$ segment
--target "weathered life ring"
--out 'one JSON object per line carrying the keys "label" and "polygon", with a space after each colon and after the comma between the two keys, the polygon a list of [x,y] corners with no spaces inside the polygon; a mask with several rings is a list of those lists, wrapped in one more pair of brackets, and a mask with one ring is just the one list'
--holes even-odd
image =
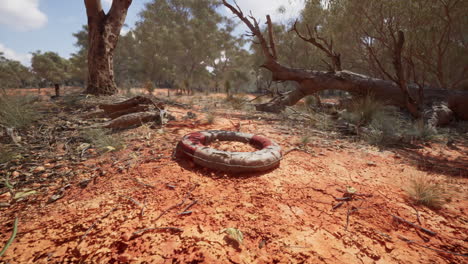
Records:
{"label": "weathered life ring", "polygon": [[[256,135],[231,131],[226,131],[210,130],[206,131],[195,132],[185,135],[177,145],[175,153],[176,157],[182,157],[190,159],[195,163],[204,167],[227,172],[255,172],[268,170],[278,166],[282,157],[280,146],[268,139],[264,137]],[[215,140],[224,141],[234,141],[248,143],[259,149],[258,151],[250,152],[231,152],[214,149],[207,146]]]}

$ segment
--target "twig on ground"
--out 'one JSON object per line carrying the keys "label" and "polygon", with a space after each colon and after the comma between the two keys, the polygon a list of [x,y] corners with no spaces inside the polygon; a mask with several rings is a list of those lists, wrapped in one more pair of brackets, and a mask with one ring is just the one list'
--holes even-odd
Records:
{"label": "twig on ground", "polygon": [[412,240],[409,239],[402,236],[398,235],[398,238],[401,240],[410,244],[415,244],[422,247],[438,252],[443,253],[455,255],[457,256],[468,257],[468,254],[463,254],[454,252],[446,251],[429,247],[429,246],[424,245],[416,241]]}
{"label": "twig on ground", "polygon": [[155,188],[155,186],[148,184],[145,183],[138,180],[139,179],[133,178],[133,180],[137,183],[146,187],[153,188]]}
{"label": "twig on ground", "polygon": [[337,203],[334,207],[333,205],[332,210],[334,210],[340,207],[344,204],[344,202],[341,202]]}
{"label": "twig on ground", "polygon": [[420,218],[419,211],[410,203],[409,205],[415,210],[417,218],[418,223],[421,225],[422,225]]}
{"label": "twig on ground", "polygon": [[352,200],[352,197],[348,196],[349,197],[335,197],[334,199],[338,201],[348,201]]}
{"label": "twig on ground", "polygon": [[157,221],[158,220],[167,213],[171,210],[180,206],[184,204],[186,200],[185,198],[184,200],[183,200],[179,203],[168,208],[162,212],[160,214],[154,221]]}
{"label": "twig on ground", "polygon": [[357,208],[351,207],[353,208],[348,208],[347,212],[346,221],[345,231],[347,231],[349,223],[349,218],[350,214],[351,214],[356,211],[358,211],[358,208]]}
{"label": "twig on ground", "polygon": [[143,207],[143,205],[139,202],[134,199],[133,198],[122,195],[118,195],[118,196],[130,201],[139,207]]}
{"label": "twig on ground", "polygon": [[144,215],[144,211],[146,207],[146,198],[143,203],[143,205],[140,212],[140,217],[143,217]]}
{"label": "twig on ground", "polygon": [[191,203],[184,208],[181,212],[182,213],[189,211],[187,210],[189,209],[199,201],[195,200],[193,201],[191,202],[193,203]]}
{"label": "twig on ground", "polygon": [[92,229],[101,221],[105,218],[109,216],[110,214],[116,210],[117,210],[117,207],[115,207],[112,209],[107,213],[103,216],[97,220],[92,224],[81,238],[77,246],[83,241]]}
{"label": "twig on ground", "polygon": [[[373,195],[371,194],[355,193],[351,194],[354,196],[369,197],[373,197]],[[336,190],[343,193],[347,194],[349,193],[345,190],[344,190],[337,188]]]}
{"label": "twig on ground", "polygon": [[291,152],[293,151],[300,150],[299,148],[295,147],[292,148],[284,152],[283,157],[287,155]]}
{"label": "twig on ground", "polygon": [[167,213],[171,210],[178,207],[183,205],[189,197],[190,195],[191,197],[191,193],[197,185],[195,185],[185,196],[183,200],[179,203],[168,208],[162,212],[161,213],[154,221],[155,223],[158,220]]}
{"label": "twig on ground", "polygon": [[84,148],[83,149],[80,156],[82,159],[85,153],[91,146],[87,146]]}
{"label": "twig on ground", "polygon": [[394,218],[393,219],[399,222],[405,223],[417,229],[418,229],[427,234],[433,236],[437,235],[437,233],[428,229],[422,227],[418,225],[408,221],[400,217],[394,215],[390,215]]}
{"label": "twig on ground", "polygon": [[131,238],[129,239],[133,239],[144,234],[145,233],[149,231],[158,230],[165,230],[179,233],[183,232],[183,230],[179,228],[175,227],[155,227],[151,228],[146,228],[133,232]]}
{"label": "twig on ground", "polygon": [[18,222],[18,217],[16,217],[14,222],[12,235],[11,235],[10,239],[9,239],[0,253],[0,257],[4,255],[4,254],[7,250],[14,240],[16,236],[17,232]]}

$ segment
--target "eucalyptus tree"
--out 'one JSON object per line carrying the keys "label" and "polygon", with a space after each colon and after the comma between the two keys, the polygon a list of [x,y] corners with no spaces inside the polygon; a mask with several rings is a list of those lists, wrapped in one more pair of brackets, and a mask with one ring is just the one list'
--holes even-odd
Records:
{"label": "eucalyptus tree", "polygon": [[48,83],[55,84],[60,84],[66,82],[70,77],[70,65],[68,61],[60,56],[54,52],[45,52],[37,51],[32,54],[32,69],[41,81]]}
{"label": "eucalyptus tree", "polygon": [[138,53],[141,58],[142,70],[148,79],[168,82],[185,89],[190,92],[194,86],[206,89],[205,85],[210,77],[209,68],[215,60],[222,58],[227,49],[225,44],[230,41],[232,28],[227,24],[227,19],[217,12],[218,3],[214,0],[154,0],[146,4],[145,8],[140,14],[141,19],[137,24],[134,32],[138,45]]}
{"label": "eucalyptus tree", "polygon": [[111,7],[107,14],[103,11],[101,0],[84,0],[86,8],[88,20],[88,52],[87,56],[88,70],[88,80],[86,92],[90,94],[102,95],[116,94],[117,88],[114,80],[113,63],[113,54],[120,36],[120,32],[126,17],[128,9],[133,0],[113,0]]}
{"label": "eucalyptus tree", "polygon": [[0,52],[0,88],[20,88],[24,87],[29,86],[34,82],[34,75],[27,67],[23,65],[18,61],[7,59],[4,55],[4,53]]}

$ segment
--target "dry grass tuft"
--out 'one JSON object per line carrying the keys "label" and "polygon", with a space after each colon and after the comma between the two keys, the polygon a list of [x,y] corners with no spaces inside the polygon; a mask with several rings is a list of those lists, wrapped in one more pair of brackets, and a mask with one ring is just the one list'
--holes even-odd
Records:
{"label": "dry grass tuft", "polygon": [[125,146],[123,139],[119,136],[114,134],[110,136],[107,131],[103,129],[89,129],[82,132],[82,135],[85,140],[102,153],[122,150]]}
{"label": "dry grass tuft", "polygon": [[443,187],[439,184],[431,180],[426,177],[418,177],[411,180],[409,185],[406,191],[412,200],[417,204],[425,205],[430,208],[437,209],[441,208],[447,201],[448,197]]}

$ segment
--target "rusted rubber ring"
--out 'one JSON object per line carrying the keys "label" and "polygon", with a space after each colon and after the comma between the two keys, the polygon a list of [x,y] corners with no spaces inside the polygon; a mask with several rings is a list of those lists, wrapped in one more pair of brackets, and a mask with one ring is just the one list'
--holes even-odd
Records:
{"label": "rusted rubber ring", "polygon": [[[278,166],[282,157],[280,146],[274,142],[264,137],[256,135],[231,131],[210,130],[206,131],[195,132],[185,135],[177,145],[175,153],[176,157],[182,157],[190,159],[195,163],[204,167],[227,172],[255,172],[268,170]],[[259,149],[258,151],[250,152],[231,152],[214,149],[207,146],[215,140],[224,141],[234,141],[248,143]]]}

